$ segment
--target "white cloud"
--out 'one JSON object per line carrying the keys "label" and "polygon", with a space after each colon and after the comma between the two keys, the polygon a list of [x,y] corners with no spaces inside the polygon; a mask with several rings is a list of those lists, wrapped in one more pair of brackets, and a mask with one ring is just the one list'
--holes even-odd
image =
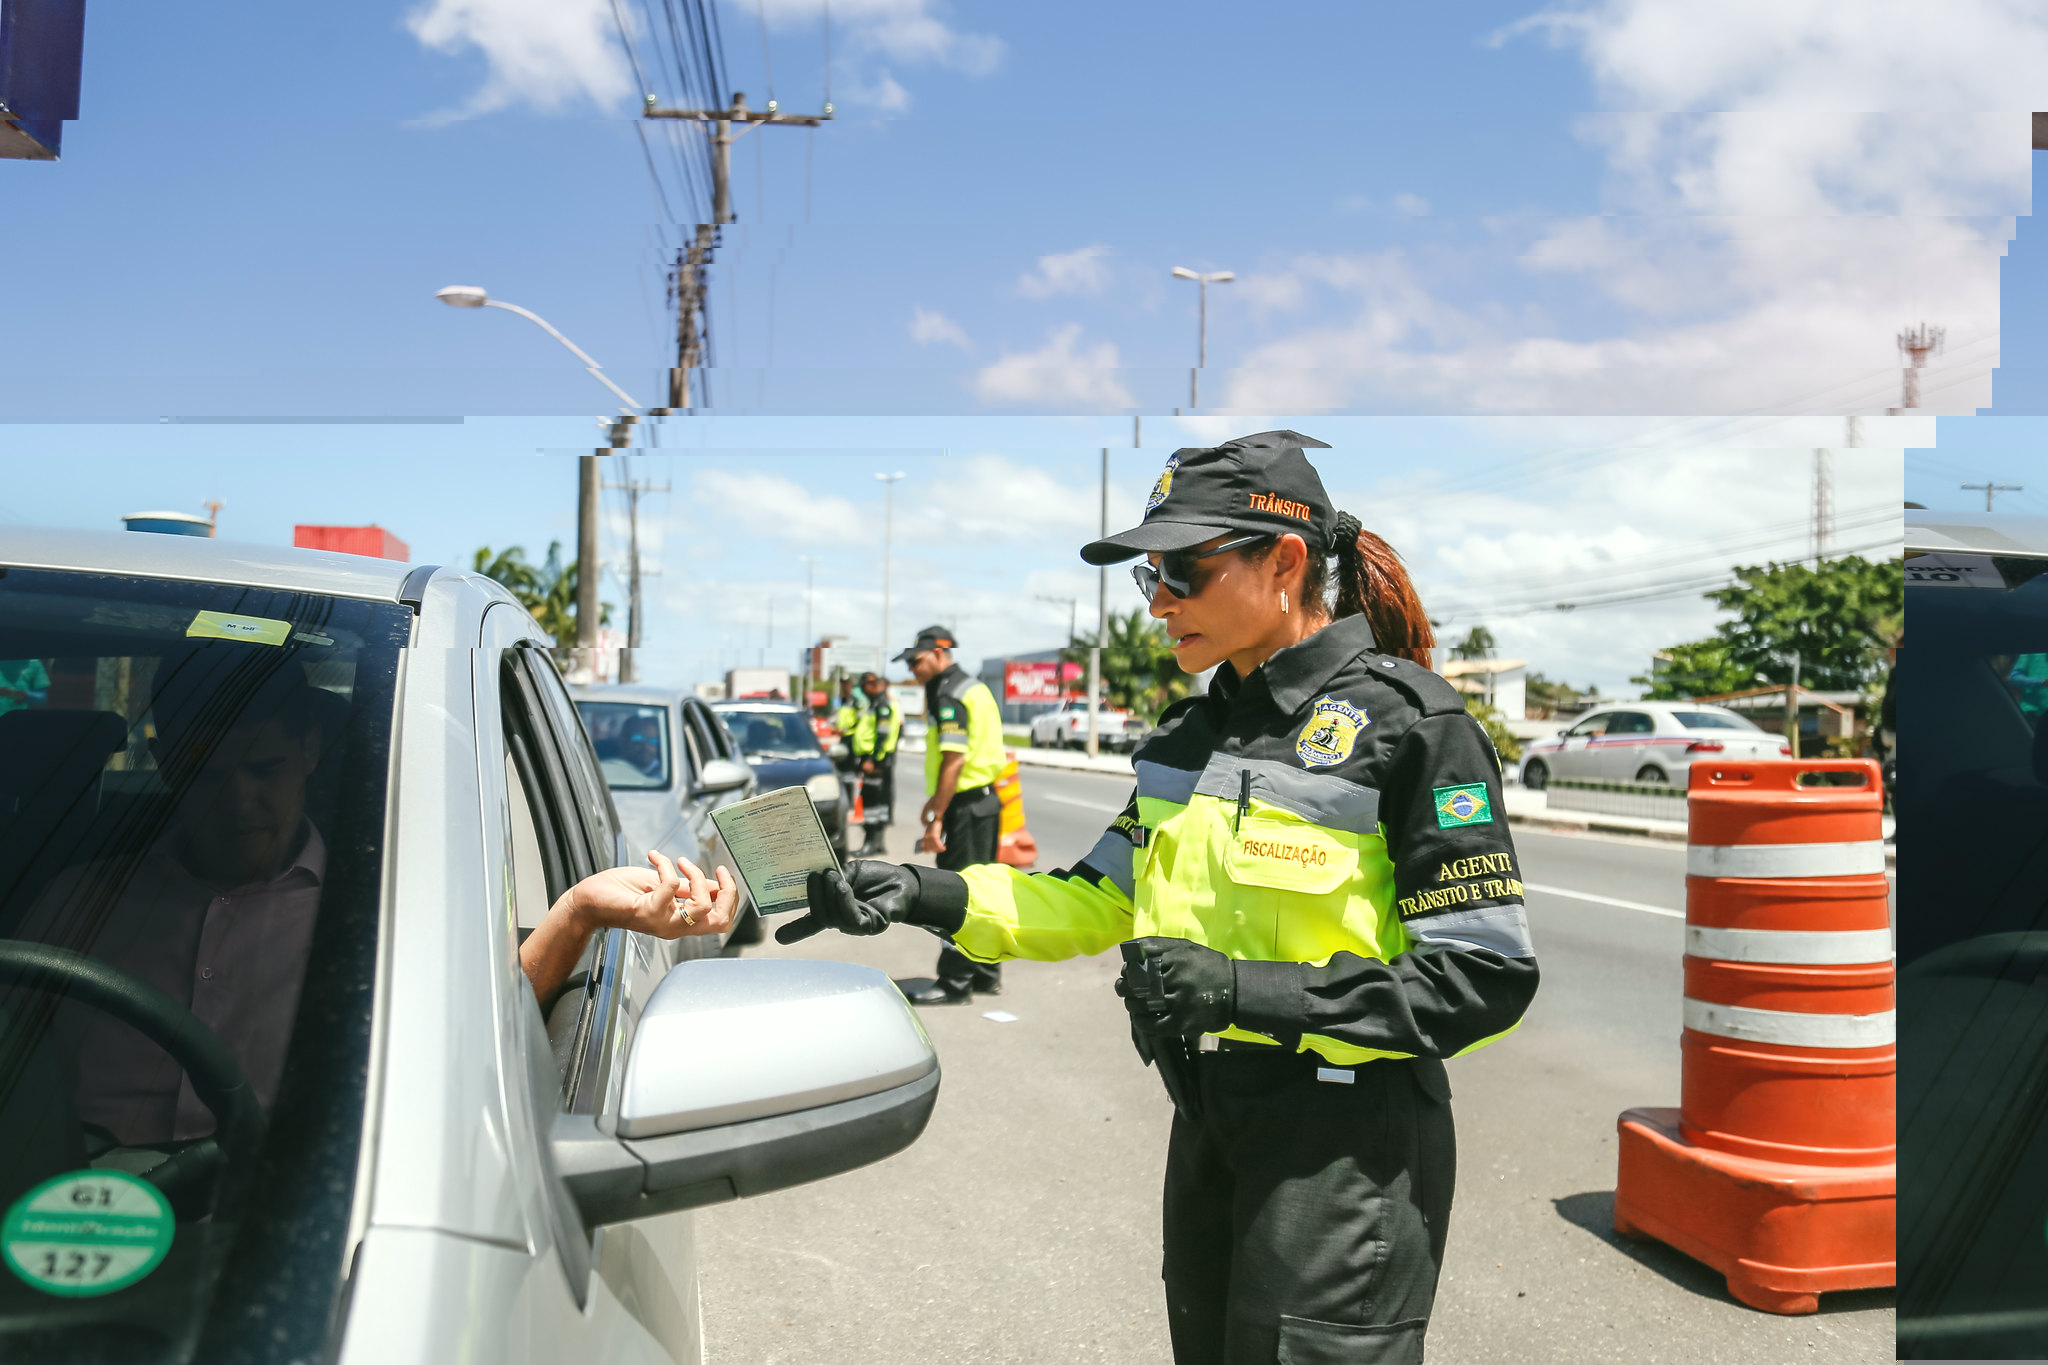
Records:
{"label": "white cloud", "polygon": [[967,336],[958,325],[941,313],[915,306],[909,330],[912,339],[922,345],[950,344],[964,351],[971,349]]}
{"label": "white cloud", "polygon": [[1045,346],[1033,352],[1007,354],[975,375],[973,389],[985,402],[1057,408],[1072,412],[1129,409],[1137,404],[1117,372],[1120,364],[1117,347],[1109,341],[1083,347],[1080,324],[1070,324],[1052,331]]}
{"label": "white cloud", "polygon": [[1040,256],[1035,270],[1019,278],[1017,284],[1018,292],[1028,298],[1041,299],[1063,294],[1085,296],[1099,295],[1110,280],[1106,260],[1110,250],[1106,245],[1090,245],[1068,252]]}
{"label": "white cloud", "polygon": [[488,68],[484,84],[459,107],[430,116],[428,122],[447,122],[523,104],[550,113],[582,100],[609,110],[634,93],[630,69],[617,37],[616,23],[606,0],[427,0],[404,18],[407,29],[425,46],[444,55],[482,54]]}
{"label": "white cloud", "polygon": [[1825,0],[1738,0],[1706,7],[1687,0],[1565,0],[1495,36],[1500,43],[1534,32],[1581,53],[1608,105],[1633,112],[1585,116],[1577,131],[1606,157],[1605,196],[1615,214],[1553,222],[1525,244],[1518,263],[1534,274],[1577,280],[1622,308],[1621,320],[1568,332],[1536,311],[1453,303],[1404,260],[1386,254],[1297,258],[1248,281],[1249,301],[1268,312],[1315,310],[1297,330],[1253,349],[1223,390],[1230,408],[1649,413],[1877,412],[1899,402],[1898,329],[1924,320],[1947,328],[1950,346],[1924,378],[1922,404],[1934,413],[1970,413],[1990,402],[1990,373],[1998,362],[1999,266],[2017,214],[2030,212],[2031,174],[2027,112],[2048,102],[2048,11],[2003,0],[1965,0],[1927,8],[1892,0],[1845,7]]}
{"label": "white cloud", "polygon": [[[881,113],[901,113],[910,106],[910,94],[883,63],[939,68],[978,78],[998,69],[1006,48],[994,35],[963,32],[946,21],[939,0],[840,0],[830,7],[836,83],[840,100]],[[816,32],[822,12],[812,0],[761,0],[768,21],[777,31]]]}
{"label": "white cloud", "polygon": [[845,537],[851,528],[865,526],[868,514],[847,499],[819,494],[784,476],[753,471],[712,468],[699,471],[695,477],[693,502],[699,507],[716,509],[715,526],[718,531],[735,531],[750,539],[770,539],[792,544],[811,545],[831,544]]}
{"label": "white cloud", "polygon": [[1397,211],[1406,216],[1417,217],[1427,215],[1430,211],[1430,203],[1420,195],[1402,191],[1394,197],[1393,205]]}
{"label": "white cloud", "polygon": [[1340,196],[1335,202],[1335,207],[1339,212],[1349,214],[1365,213],[1371,209],[1372,203],[1370,198],[1362,194],[1353,193]]}

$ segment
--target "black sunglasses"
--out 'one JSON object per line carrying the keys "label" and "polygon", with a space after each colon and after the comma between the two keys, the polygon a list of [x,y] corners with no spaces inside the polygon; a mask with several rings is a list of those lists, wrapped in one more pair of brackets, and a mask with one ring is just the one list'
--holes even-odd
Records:
{"label": "black sunglasses", "polygon": [[1157,567],[1142,561],[1132,567],[1132,575],[1142,596],[1149,606],[1162,584],[1177,597],[1185,599],[1197,595],[1193,583],[1198,561],[1231,551],[1245,548],[1271,538],[1268,534],[1260,533],[1237,538],[1205,551],[1186,549],[1164,552]]}

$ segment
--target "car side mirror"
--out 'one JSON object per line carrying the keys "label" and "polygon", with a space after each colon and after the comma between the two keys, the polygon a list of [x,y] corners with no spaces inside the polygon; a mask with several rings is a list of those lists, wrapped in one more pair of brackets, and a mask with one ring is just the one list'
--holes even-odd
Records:
{"label": "car side mirror", "polygon": [[708,794],[716,794],[743,788],[752,780],[753,774],[746,765],[730,759],[711,759],[701,767],[697,784],[699,791]]}
{"label": "car side mirror", "polygon": [[842,962],[787,959],[706,959],[682,963],[670,971],[648,1000],[627,1059],[616,1121],[608,1129],[592,1114],[559,1114],[553,1131],[552,1158],[586,1225],[598,1226],[747,1197],[833,1175],[890,1156],[917,1140],[934,1106],[940,1079],[938,1060],[920,1021],[894,983],[881,971]]}

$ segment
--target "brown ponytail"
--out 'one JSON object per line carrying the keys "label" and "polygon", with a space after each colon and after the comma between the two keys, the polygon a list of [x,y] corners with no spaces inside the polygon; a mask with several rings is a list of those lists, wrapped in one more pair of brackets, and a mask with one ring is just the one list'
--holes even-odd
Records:
{"label": "brown ponytail", "polygon": [[1436,641],[1432,626],[1400,556],[1383,538],[1363,528],[1357,518],[1348,513],[1340,513],[1334,529],[1337,560],[1337,589],[1333,615],[1340,617],[1363,613],[1372,629],[1379,651],[1407,659],[1429,669]]}

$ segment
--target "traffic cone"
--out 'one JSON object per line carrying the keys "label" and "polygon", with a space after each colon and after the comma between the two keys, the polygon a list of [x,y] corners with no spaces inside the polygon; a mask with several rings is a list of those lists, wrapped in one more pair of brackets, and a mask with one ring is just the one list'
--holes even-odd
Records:
{"label": "traffic cone", "polygon": [[[1793,761],[1692,767],[1690,776],[1684,1019],[1680,1108],[1633,1108],[1619,1116],[1619,1164],[1614,1217],[1617,1233],[1658,1238],[1721,1272],[1738,1301],[1786,1315],[1817,1311],[1819,1293],[1895,1283],[1895,1043],[1892,941],[1881,835],[1882,792],[1876,763],[1865,760]],[[1807,775],[1835,775],[1856,785],[1801,785]]]}
{"label": "traffic cone", "polygon": [[1001,804],[998,862],[1026,869],[1034,865],[1037,857],[1037,845],[1025,826],[1019,765],[1014,752],[1006,752],[1006,765],[994,784]]}

